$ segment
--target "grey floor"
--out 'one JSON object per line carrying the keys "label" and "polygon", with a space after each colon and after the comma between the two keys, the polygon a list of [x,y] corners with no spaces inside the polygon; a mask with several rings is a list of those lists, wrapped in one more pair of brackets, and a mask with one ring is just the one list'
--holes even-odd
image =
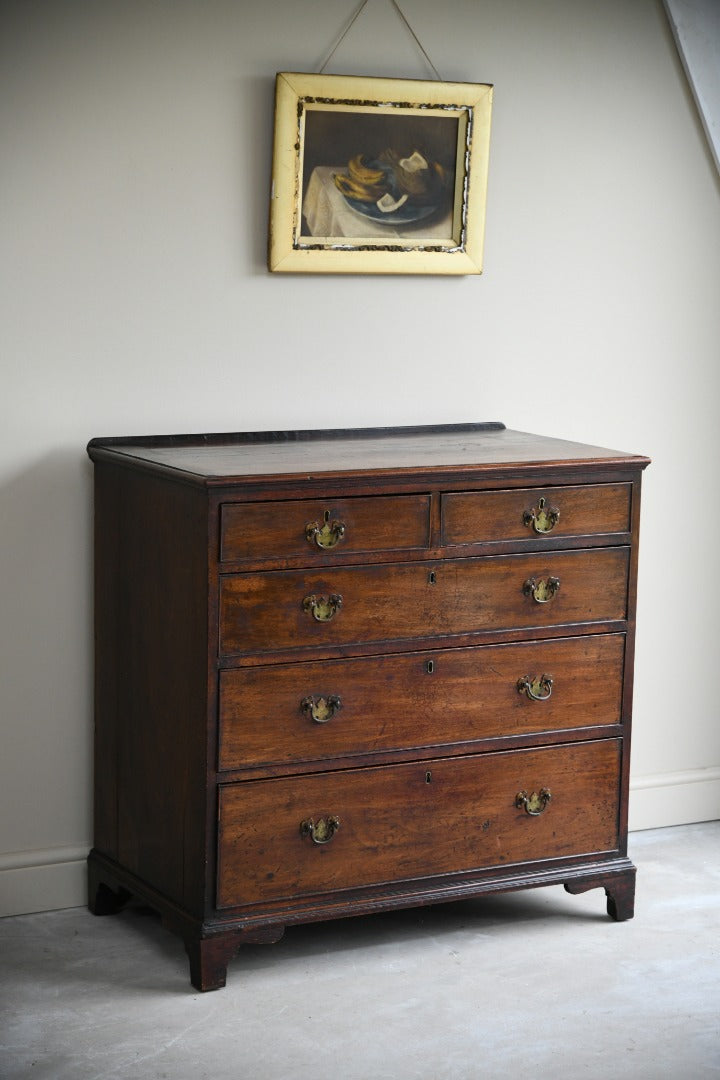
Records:
{"label": "grey floor", "polygon": [[82,908],[0,920],[0,1076],[58,1080],[160,1080],[430,1080],[624,1078],[656,1080],[720,1077],[720,822],[632,834],[630,855],[639,867],[635,920],[617,925],[606,917],[602,890],[572,897],[557,887],[425,909],[290,929],[277,945],[247,947],[229,967],[227,989],[201,996],[189,986],[184,949],[145,908],[131,907],[118,916],[95,918]]}

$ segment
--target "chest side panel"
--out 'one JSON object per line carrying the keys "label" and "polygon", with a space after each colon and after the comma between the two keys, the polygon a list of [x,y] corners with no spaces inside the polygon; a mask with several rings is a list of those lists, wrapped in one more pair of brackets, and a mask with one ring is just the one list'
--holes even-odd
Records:
{"label": "chest side panel", "polygon": [[174,901],[201,911],[202,906],[206,808],[208,615],[207,506],[202,492],[104,463],[96,467],[96,765],[97,847]]}

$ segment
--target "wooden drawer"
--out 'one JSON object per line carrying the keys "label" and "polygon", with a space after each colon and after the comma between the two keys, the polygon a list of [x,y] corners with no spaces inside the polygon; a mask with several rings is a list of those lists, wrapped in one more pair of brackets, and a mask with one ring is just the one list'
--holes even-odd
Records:
{"label": "wooden drawer", "polygon": [[224,504],[221,509],[221,561],[304,556],[340,555],[344,553],[387,550],[402,550],[427,547],[429,540],[429,495],[413,495],[342,499]]}
{"label": "wooden drawer", "polygon": [[[594,742],[280,779],[246,782],[220,787],[219,813],[218,907],[226,908],[368,886],[526,862],[541,857],[545,860],[614,850],[618,844],[620,741],[606,740]],[[546,790],[552,799],[536,817],[515,803],[519,794],[538,795]],[[340,824],[327,843],[315,843],[302,824],[312,821],[319,836],[332,817]]]}
{"label": "wooden drawer", "polygon": [[[500,630],[625,619],[629,548],[598,549],[375,566],[338,567],[321,571],[280,571],[226,576],[221,580],[220,653],[230,655],[308,646],[318,647]],[[533,581],[538,590],[553,580],[560,583],[554,598],[539,603],[528,590]],[[315,615],[329,615],[328,621],[319,621]]]}
{"label": "wooden drawer", "polygon": [[465,545],[508,540],[536,540],[604,534],[625,534],[630,530],[630,484],[608,484],[577,487],[557,487],[444,494],[442,498],[442,534],[445,545]]}
{"label": "wooden drawer", "polygon": [[[351,755],[405,748],[444,745],[482,739],[620,723],[624,648],[624,635],[614,634],[363,658],[223,670],[220,675],[220,769],[324,760]],[[530,694],[521,685],[526,676],[530,682]]]}

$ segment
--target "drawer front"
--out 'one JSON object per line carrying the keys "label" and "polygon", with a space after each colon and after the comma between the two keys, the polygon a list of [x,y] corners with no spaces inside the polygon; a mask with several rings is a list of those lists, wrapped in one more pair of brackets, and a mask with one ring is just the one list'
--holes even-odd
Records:
{"label": "drawer front", "polygon": [[430,500],[428,495],[228,504],[221,507],[221,561],[232,561],[299,556],[339,556],[348,553],[426,548],[429,541]]}
{"label": "drawer front", "polygon": [[232,907],[391,882],[616,849],[618,841],[619,740],[586,743],[282,779],[240,783],[221,787],[219,813],[218,908]]}
{"label": "drawer front", "polygon": [[221,582],[220,647],[223,654],[230,655],[309,646],[317,647],[499,630],[625,619],[629,549],[621,548],[600,549],[376,566],[339,567],[322,571],[289,571],[225,576]]}
{"label": "drawer front", "polygon": [[620,723],[624,648],[624,635],[614,634],[396,655],[223,670],[220,675],[220,768],[226,770],[266,764],[285,764],[396,749],[453,744],[471,740]]}
{"label": "drawer front", "polygon": [[537,540],[600,534],[628,533],[630,529],[630,484],[609,484],[578,487],[536,488],[501,491],[450,493],[442,496],[442,526],[444,543],[450,546],[509,540]]}

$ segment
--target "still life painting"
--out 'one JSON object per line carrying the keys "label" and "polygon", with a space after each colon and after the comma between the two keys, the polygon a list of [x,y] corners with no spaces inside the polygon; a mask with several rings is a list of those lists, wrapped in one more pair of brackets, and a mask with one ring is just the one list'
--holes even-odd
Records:
{"label": "still life painting", "polygon": [[485,84],[446,83],[280,73],[276,79],[276,115],[270,219],[269,267],[272,271],[366,273],[481,273],[492,88]]}

